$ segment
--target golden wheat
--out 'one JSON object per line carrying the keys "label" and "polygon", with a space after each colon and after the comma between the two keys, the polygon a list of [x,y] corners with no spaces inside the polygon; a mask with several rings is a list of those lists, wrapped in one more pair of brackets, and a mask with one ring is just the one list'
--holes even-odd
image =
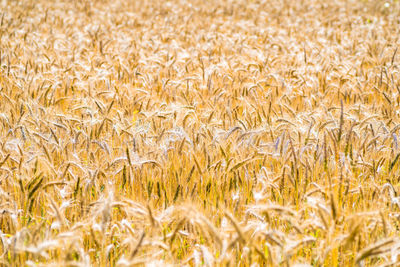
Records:
{"label": "golden wheat", "polygon": [[400,261],[399,135],[400,125],[400,65],[398,57],[400,1],[324,0],[284,1],[210,1],[155,0],[135,1],[85,1],[5,0],[0,3],[0,258],[4,266],[305,266],[396,266]]}

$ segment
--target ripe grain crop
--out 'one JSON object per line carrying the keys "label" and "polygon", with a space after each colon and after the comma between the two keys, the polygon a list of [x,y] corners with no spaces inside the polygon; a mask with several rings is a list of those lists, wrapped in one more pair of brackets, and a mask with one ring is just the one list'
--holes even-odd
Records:
{"label": "ripe grain crop", "polygon": [[398,52],[400,32],[400,1],[324,0],[282,1],[243,0],[231,1],[192,0],[96,1],[4,0],[0,4],[0,263],[5,266],[365,266],[397,266],[400,261],[400,143],[400,56]]}

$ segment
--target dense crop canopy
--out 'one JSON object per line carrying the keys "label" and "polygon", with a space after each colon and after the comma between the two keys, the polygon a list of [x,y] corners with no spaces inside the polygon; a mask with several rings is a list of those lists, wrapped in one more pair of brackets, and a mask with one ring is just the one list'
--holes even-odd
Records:
{"label": "dense crop canopy", "polygon": [[155,0],[133,1],[6,1],[0,4],[0,261],[9,266],[130,266],[135,265],[242,266],[391,266],[400,261],[400,232],[399,161],[400,108],[399,1],[362,0],[211,1]]}

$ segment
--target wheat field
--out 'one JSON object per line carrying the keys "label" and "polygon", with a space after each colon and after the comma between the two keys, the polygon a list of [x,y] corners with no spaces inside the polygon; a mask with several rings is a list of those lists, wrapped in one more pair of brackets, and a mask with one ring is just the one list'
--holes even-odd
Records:
{"label": "wheat field", "polygon": [[400,143],[400,56],[397,52],[400,34],[400,1],[324,0],[281,1],[243,0],[231,1],[191,0],[96,1],[2,0],[0,7],[0,265],[5,266],[209,266],[399,266],[400,258]]}

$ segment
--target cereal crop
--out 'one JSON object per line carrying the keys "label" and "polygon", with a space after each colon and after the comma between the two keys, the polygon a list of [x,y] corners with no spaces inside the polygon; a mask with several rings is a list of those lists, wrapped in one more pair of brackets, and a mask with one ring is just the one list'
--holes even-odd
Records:
{"label": "cereal crop", "polygon": [[2,0],[0,4],[0,264],[6,266],[370,266],[400,266],[400,50],[400,1],[362,0],[247,0],[185,0],[101,1]]}

